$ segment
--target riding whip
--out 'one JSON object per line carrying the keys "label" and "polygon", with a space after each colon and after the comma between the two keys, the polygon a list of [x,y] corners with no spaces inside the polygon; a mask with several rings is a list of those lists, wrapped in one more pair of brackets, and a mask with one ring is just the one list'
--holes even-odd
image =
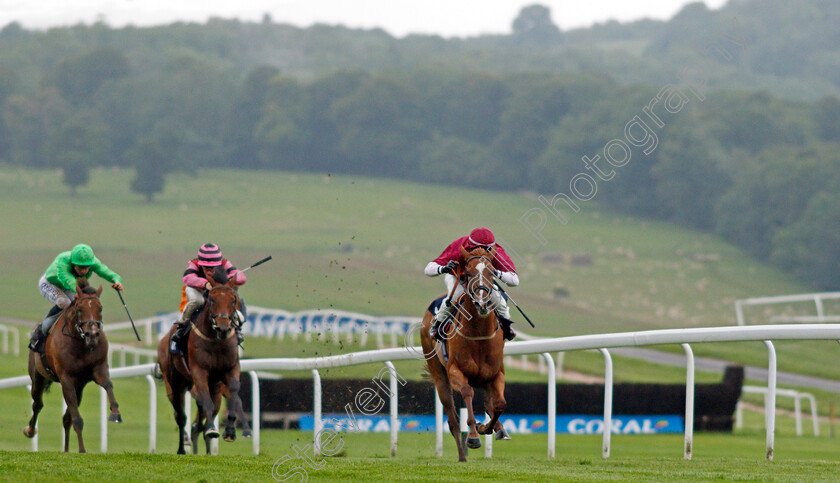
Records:
{"label": "riding whip", "polygon": [[272,259],[272,256],[268,256],[263,259],[260,260],[248,267],[244,269],[240,270],[240,272],[244,272],[252,268],[254,268]]}
{"label": "riding whip", "polygon": [[[520,313],[526,320],[530,324],[533,329],[535,326],[530,319],[522,310],[512,297],[508,296],[508,298],[514,305]],[[495,286],[502,292],[503,296],[507,294],[501,285],[501,281]]]}
{"label": "riding whip", "polygon": [[137,330],[134,322],[127,307],[123,297],[120,290],[116,289],[114,290],[116,290],[123,305],[130,321],[133,329],[138,341],[142,341]]}

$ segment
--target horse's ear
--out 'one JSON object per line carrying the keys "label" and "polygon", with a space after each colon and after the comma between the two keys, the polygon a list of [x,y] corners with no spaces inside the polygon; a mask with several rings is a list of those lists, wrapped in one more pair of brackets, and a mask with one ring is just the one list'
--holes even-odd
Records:
{"label": "horse's ear", "polygon": [[460,247],[461,255],[465,260],[469,258],[470,257],[470,253],[462,246]]}
{"label": "horse's ear", "polygon": [[100,285],[96,293],[96,294],[98,298],[101,294],[103,290],[103,287]]}

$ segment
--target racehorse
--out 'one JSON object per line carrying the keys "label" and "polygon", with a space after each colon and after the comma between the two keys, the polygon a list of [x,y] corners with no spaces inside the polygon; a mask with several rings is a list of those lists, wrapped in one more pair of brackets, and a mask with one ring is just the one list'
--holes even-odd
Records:
{"label": "racehorse", "polygon": [[[227,396],[229,409],[223,438],[229,442],[235,440],[237,416],[242,418],[243,436],[250,435],[250,429],[245,419],[239,392],[240,386],[239,377],[240,373],[238,347],[234,327],[239,298],[232,281],[228,281],[223,269],[217,269],[210,283],[212,287],[207,293],[205,303],[192,326],[185,345],[184,356],[170,354],[169,342],[175,327],[160,341],[158,349],[158,362],[166,387],[168,397],[175,411],[175,420],[179,430],[178,454],[185,454],[185,445],[196,439],[199,434],[204,433],[206,452],[210,454],[210,440],[220,436],[214,421],[220,409],[222,395]],[[192,425],[190,438],[186,434],[185,394],[189,389],[197,404],[198,412]],[[198,453],[197,445],[193,445],[193,453]]]}
{"label": "racehorse", "polygon": [[[496,439],[511,439],[498,419],[507,406],[504,397],[505,375],[503,361],[504,340],[491,298],[494,283],[493,252],[480,247],[468,252],[462,246],[461,253],[466,265],[458,270],[465,287],[464,293],[456,300],[450,300],[456,308],[450,330],[446,331],[448,350],[448,361],[444,361],[441,349],[428,333],[434,315],[427,309],[422,322],[421,339],[424,352],[427,356],[427,370],[433,379],[448,419],[450,430],[457,443],[460,462],[466,462],[466,451],[460,438],[460,425],[454,403],[452,390],[459,391],[468,410],[469,433],[465,442],[469,448],[475,449],[481,446],[479,434],[491,434],[494,430]],[[492,416],[487,424],[476,424],[473,408],[474,387],[485,388],[485,411]]]}
{"label": "racehorse", "polygon": [[108,355],[108,342],[102,327],[102,306],[99,299],[103,287],[97,290],[90,286],[86,280],[78,279],[77,284],[77,295],[72,304],[63,310],[46,339],[44,355],[30,350],[28,365],[31,380],[32,416],[27,427],[23,431],[28,438],[34,437],[37,431],[35,427],[39,412],[43,407],[43,392],[53,382],[60,382],[67,408],[62,420],[65,432],[64,452],[69,452],[69,430],[71,423],[77,435],[80,453],[86,452],[82,437],[83,423],[79,410],[83,389],[92,380],[106,390],[110,405],[109,422],[121,423],[122,420],[109,375]]}

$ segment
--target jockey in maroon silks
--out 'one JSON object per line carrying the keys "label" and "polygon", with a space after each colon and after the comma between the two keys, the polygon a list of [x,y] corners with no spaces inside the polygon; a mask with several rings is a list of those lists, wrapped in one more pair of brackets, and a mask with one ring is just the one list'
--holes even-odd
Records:
{"label": "jockey in maroon silks", "polygon": [[[459,265],[466,266],[466,262],[462,257],[460,248],[464,247],[468,252],[479,246],[494,253],[493,263],[496,278],[511,286],[519,285],[519,279],[513,262],[502,247],[495,243],[495,238],[492,232],[486,228],[477,228],[468,235],[457,239],[447,246],[439,256],[425,267],[424,274],[434,277],[445,273],[446,295],[440,309],[436,315],[429,334],[435,339],[443,341],[440,329],[444,321],[451,317],[454,309],[448,294],[456,301],[464,292],[464,286],[453,274]],[[516,335],[511,326],[512,322],[509,317],[509,307],[506,300],[499,289],[492,291],[491,296],[505,339],[512,340]]]}

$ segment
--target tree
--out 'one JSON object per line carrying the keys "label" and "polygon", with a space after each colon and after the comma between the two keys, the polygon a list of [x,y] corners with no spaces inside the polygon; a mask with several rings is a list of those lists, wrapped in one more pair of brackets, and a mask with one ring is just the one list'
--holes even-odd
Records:
{"label": "tree", "polygon": [[381,76],[370,80],[349,96],[336,103],[330,116],[339,129],[341,154],[347,157],[353,166],[351,170],[356,173],[394,177],[411,175],[415,171],[409,153],[415,151],[418,145],[427,138],[429,126],[422,122],[422,110],[415,95],[400,78]]}
{"label": "tree", "polygon": [[559,42],[562,36],[558,27],[552,22],[550,8],[541,5],[535,4],[523,8],[519,13],[512,25],[514,39],[522,43],[540,46],[549,46]]}
{"label": "tree", "polygon": [[78,152],[70,152],[65,157],[63,161],[62,172],[62,181],[70,188],[71,196],[75,196],[78,187],[86,185],[89,181],[89,177],[90,168],[89,164],[82,153]]}
{"label": "tree", "polygon": [[233,148],[229,160],[232,165],[243,167],[259,167],[258,150],[254,137],[256,127],[264,115],[271,80],[281,73],[277,68],[270,66],[258,66],[251,70],[246,77],[234,101],[226,134],[227,139]]}
{"label": "tree", "polygon": [[779,231],[773,239],[773,248],[772,260],[801,279],[818,288],[829,290],[840,290],[840,195],[833,190],[817,193],[810,201],[802,216],[798,221]]}
{"label": "tree", "polygon": [[131,184],[131,188],[132,192],[143,195],[148,203],[151,203],[155,194],[162,192],[165,184],[165,172],[161,166],[162,162],[157,162],[154,160],[147,160],[147,162],[139,163],[136,168],[136,175]]}
{"label": "tree", "polygon": [[55,74],[57,87],[63,98],[69,102],[78,105],[88,103],[93,100],[94,95],[101,85],[108,81],[124,77],[130,73],[130,68],[127,58],[121,52],[111,49],[99,49],[74,57],[69,58],[61,62],[58,66]]}
{"label": "tree", "polygon": [[715,218],[716,231],[726,239],[740,246],[752,255],[760,259],[768,259],[773,251],[773,239],[777,232],[799,220],[815,192],[822,191],[840,181],[840,165],[836,145],[825,144],[796,149],[777,146],[763,151],[759,156],[752,158],[743,153],[739,163],[743,167],[734,177],[734,182],[717,203]]}
{"label": "tree", "polygon": [[513,167],[504,165],[501,159],[487,146],[469,142],[459,138],[433,135],[429,140],[421,144],[418,151],[418,169],[422,179],[437,183],[461,186],[468,186],[480,189],[509,189],[510,181],[516,174]]}
{"label": "tree", "polygon": [[136,168],[136,175],[131,184],[131,191],[145,196],[147,202],[153,201],[154,195],[163,191],[165,180],[165,175],[176,166],[183,166],[184,160],[188,157],[189,145],[185,140],[184,127],[172,121],[164,121],[157,124],[151,132],[141,137],[129,156]]}
{"label": "tree", "polygon": [[702,229],[708,229],[713,226],[714,206],[730,184],[730,180],[721,168],[723,153],[719,146],[709,137],[693,126],[678,123],[667,129],[663,135],[657,162],[653,169],[660,216],[673,221]]}

